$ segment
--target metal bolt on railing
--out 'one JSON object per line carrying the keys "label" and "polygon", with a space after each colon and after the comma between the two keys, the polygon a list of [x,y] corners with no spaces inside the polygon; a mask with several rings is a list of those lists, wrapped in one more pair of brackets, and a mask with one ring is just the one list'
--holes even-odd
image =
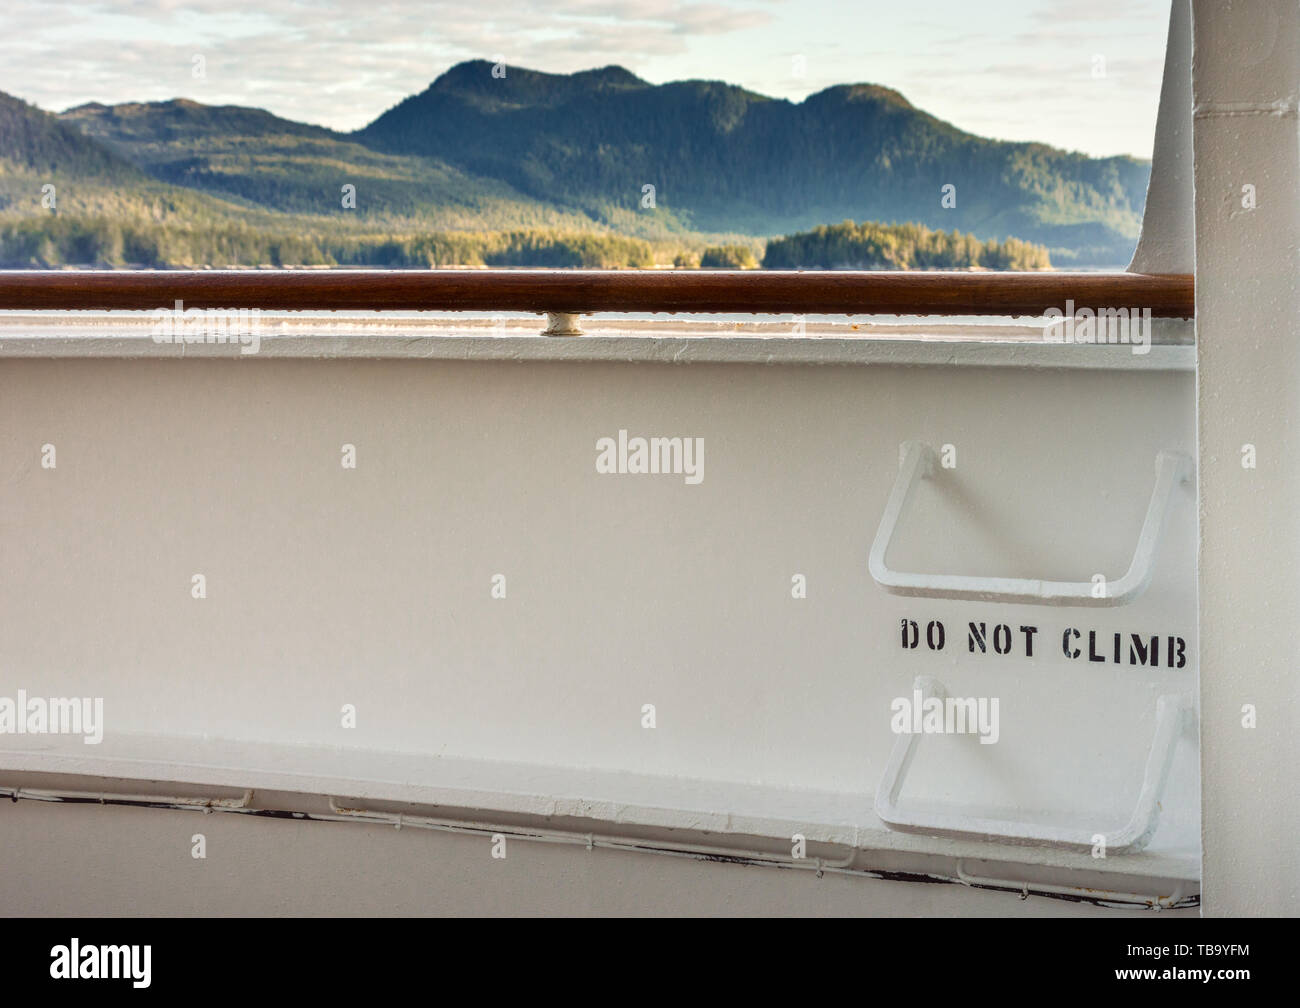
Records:
{"label": "metal bolt on railing", "polygon": [[545,336],[560,336],[565,337],[583,335],[580,326],[578,313],[558,312],[547,312],[547,325],[541,334]]}

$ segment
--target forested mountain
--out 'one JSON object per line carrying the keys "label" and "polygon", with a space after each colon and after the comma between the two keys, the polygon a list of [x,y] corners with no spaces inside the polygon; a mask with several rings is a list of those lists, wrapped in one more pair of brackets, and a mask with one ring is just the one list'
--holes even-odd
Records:
{"label": "forested mountain", "polygon": [[[249,215],[244,209],[206,194],[159,182],[131,160],[46,112],[0,92],[0,266],[160,264],[187,257],[196,240],[206,241],[214,254],[218,231],[272,226],[273,215]],[[202,262],[202,254],[186,261]]]}
{"label": "forested mountain", "polygon": [[89,139],[75,126],[64,123],[16,97],[0,92],[0,158],[7,164],[6,174],[29,171],[50,174],[69,172],[84,176],[129,183],[142,181],[144,176],[128,159],[116,156],[100,144]]}
{"label": "forested mountain", "polygon": [[[774,245],[766,264],[815,265],[796,258],[849,247],[833,228],[878,228],[853,250],[854,261],[920,265],[932,258],[954,266],[1041,262],[1045,257],[1028,245],[1002,260],[987,249],[1012,238],[1049,247],[1054,265],[1124,265],[1135,241],[1150,165],[1129,157],[1094,159],[1042,145],[992,141],[966,133],[915,108],[894,90],[866,84],[832,87],[796,104],[723,83],[694,80],[653,86],[618,66],[559,76],[509,66],[503,78],[486,61],[459,64],[352,135],[287,120],[260,109],[204,105],[189,100],[81,106],[56,116],[0,94],[0,262],[10,266],[92,262],[108,265],[256,265],[266,263],[411,265],[503,263],[626,265],[698,260],[706,247],[741,246],[763,260],[765,240],[793,231],[806,232]],[[889,225],[910,223],[956,237],[915,241]],[[58,194],[56,208],[41,203],[47,184]]]}
{"label": "forested mountain", "polygon": [[[280,119],[261,110],[207,106],[183,100],[146,104],[82,106],[58,117],[0,93],[0,267],[76,265],[148,266],[362,265],[416,267],[443,265],[648,266],[656,261],[650,243],[613,232],[587,217],[521,196],[495,180],[474,178],[432,159],[380,154],[325,129]],[[343,186],[353,186],[355,208],[344,206]]]}
{"label": "forested mountain", "polygon": [[[456,65],[421,93],[405,99],[355,136],[373,149],[438,157],[478,175],[502,179],[524,194],[611,221],[643,212],[643,186],[654,185],[657,209],[695,230],[770,235],[848,220],[919,222],[932,228],[965,230],[985,239],[1013,236],[1049,245],[1059,261],[1126,263],[1137,233],[1150,165],[1129,157],[1095,159],[1043,145],[993,141],[974,136],[915,108],[897,92],[871,84],[832,86],[798,103],[772,99],[722,82],[691,81],[652,86],[617,66],[564,77],[510,67],[505,78],[494,77],[486,61]],[[943,186],[954,185],[955,207],[942,206]]]}
{"label": "forested mountain", "polygon": [[547,202],[525,197],[494,179],[470,175],[436,158],[390,155],[369,149],[348,136],[319,127],[286,120],[259,109],[206,105],[180,99],[167,102],[77,106],[60,118],[134,163],[158,180],[250,203],[275,212],[317,214],[343,209],[343,185],[355,186],[355,216],[413,220],[437,228],[471,227],[586,225],[587,219],[552,209]]}

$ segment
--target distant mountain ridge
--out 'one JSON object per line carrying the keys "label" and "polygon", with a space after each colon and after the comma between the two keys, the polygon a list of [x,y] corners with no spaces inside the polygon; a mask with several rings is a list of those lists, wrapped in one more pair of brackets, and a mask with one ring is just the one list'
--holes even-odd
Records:
{"label": "distant mountain ridge", "polygon": [[[491,178],[472,177],[439,159],[386,154],[366,147],[347,134],[278,117],[266,111],[235,106],[208,106],[182,99],[108,106],[90,103],[67,111],[59,118],[162,182],[251,203],[273,212],[317,214],[340,205],[341,183],[349,183],[359,188],[358,208],[363,212],[430,220],[436,226],[472,225],[492,201],[517,202],[540,212],[542,204],[524,197]],[[459,209],[465,219],[451,221]]]}
{"label": "distant mountain ridge", "polygon": [[[839,84],[794,103],[712,80],[653,85],[617,65],[564,75],[507,66],[503,78],[484,60],[457,65],[353,134],[287,120],[260,109],[206,105],[192,101],[83,105],[55,116],[0,94],[0,210],[15,211],[31,189],[17,178],[55,171],[77,197],[108,181],[89,206],[135,205],[138,190],[154,217],[194,212],[235,222],[245,215],[260,226],[304,215],[353,229],[416,231],[546,228],[621,234],[644,239],[717,235],[763,238],[851,220],[919,224],[999,240],[1011,237],[1048,245],[1057,265],[1124,265],[1136,241],[1150,164],[1130,157],[1093,158],[1039,144],[988,140],[965,132],[916,108],[895,90],[872,84]],[[340,214],[340,187],[356,186],[356,212]],[[942,206],[943,187],[951,185],[956,206]]]}
{"label": "distant mountain ridge", "polygon": [[8,162],[11,168],[38,172],[69,171],[85,177],[113,178],[131,181],[141,181],[145,176],[128,158],[115,154],[104,146],[85,136],[75,123],[65,123],[16,97],[0,92],[0,160]]}
{"label": "distant mountain ridge", "polygon": [[[982,238],[1020,237],[1095,261],[1126,261],[1138,232],[1150,165],[1127,156],[1097,159],[1039,144],[992,141],[966,133],[916,108],[895,90],[871,84],[837,85],[793,104],[717,81],[686,81],[653,86],[617,66],[566,76],[508,67],[505,79],[492,77],[492,65],[479,60],[454,67],[419,94],[408,97],[354,135],[375,150],[437,157],[477,174],[500,179],[524,194],[603,217],[616,207],[636,211],[644,184],[654,185],[656,202],[692,229],[770,235],[851,219],[887,222],[915,221],[934,228],[967,230]],[[942,188],[955,186],[956,207],[941,206]]]}

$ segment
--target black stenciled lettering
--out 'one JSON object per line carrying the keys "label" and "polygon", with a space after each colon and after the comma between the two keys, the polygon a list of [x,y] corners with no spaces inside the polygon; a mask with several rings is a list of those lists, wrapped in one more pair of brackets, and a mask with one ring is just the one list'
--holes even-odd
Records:
{"label": "black stenciled lettering", "polygon": [[1010,626],[1003,624],[999,624],[995,626],[993,633],[993,645],[996,652],[1001,655],[1005,655],[1010,651],[1012,642],[1012,634]]}
{"label": "black stenciled lettering", "polygon": [[932,620],[927,624],[926,633],[927,644],[931,650],[940,651],[944,648],[946,641],[946,634],[944,626],[942,622],[936,620]]}
{"label": "black stenciled lettering", "polygon": [[1159,667],[1159,637],[1154,635],[1150,638],[1149,645],[1145,643],[1143,637],[1137,634],[1130,634],[1131,642],[1129,652],[1129,665],[1145,665],[1149,664],[1153,667]]}

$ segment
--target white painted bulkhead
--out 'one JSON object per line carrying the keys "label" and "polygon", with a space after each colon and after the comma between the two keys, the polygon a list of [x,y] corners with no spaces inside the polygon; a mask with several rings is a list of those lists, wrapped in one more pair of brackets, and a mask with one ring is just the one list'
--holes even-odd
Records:
{"label": "white painted bulkhead", "polygon": [[[339,809],[369,810],[391,824],[473,829],[483,887],[493,887],[492,836],[511,836],[510,857],[531,858],[529,831],[574,848],[639,845],[809,870],[807,886],[848,870],[862,895],[831,898],[827,912],[1069,912],[1079,896],[1123,905],[1194,903],[1200,866],[1195,724],[1180,732],[1156,830],[1143,851],[1097,858],[1092,850],[889,829],[872,806],[896,740],[890,710],[922,674],[941,678],[952,695],[998,698],[998,743],[938,735],[922,739],[899,805],[918,820],[1018,819],[1034,834],[1118,835],[1134,812],[1155,730],[1158,697],[1196,691],[1195,500],[1185,485],[1170,498],[1148,588],[1125,606],[1048,606],[895,596],[872,580],[866,560],[908,440],[953,449],[956,465],[922,481],[898,527],[889,560],[912,571],[983,576],[1117,580],[1131,562],[1162,451],[1194,454],[1192,348],[1046,345],[1024,326],[1020,341],[932,338],[734,338],[590,335],[574,340],[456,334],[387,337],[356,322],[349,333],[268,336],[255,356],[227,347],[157,346],[140,327],[82,336],[11,320],[0,376],[6,482],[3,666],[31,694],[104,697],[105,739],[4,736],[2,785],[39,798],[75,791],[161,799],[254,791],[251,808],[340,818]],[[158,889],[193,883],[188,836],[215,819],[274,862],[277,830],[325,829],[345,851],[382,825],[69,806],[32,800],[0,808],[6,841],[30,848],[32,831],[99,814],[127,859],[135,817],[156,817],[180,842],[174,868],[159,867]],[[599,473],[598,438],[641,435],[703,439],[701,477]],[[659,896],[638,909],[708,912],[780,898],[794,911],[815,898],[770,866],[693,883],[698,903]],[[206,896],[231,911],[288,903],[304,912],[341,912],[335,896],[252,888],[238,897]],[[697,872],[680,858],[621,852],[631,872],[657,891]],[[1134,664],[1130,634],[1180,640],[1181,666]],[[37,911],[48,893],[35,849],[27,884],[10,878],[8,898]],[[944,622],[945,649],[903,648],[902,621]],[[875,882],[862,873],[934,876],[954,886]],[[448,904],[432,890],[425,911],[472,912],[494,902]],[[987,623],[987,651],[971,655],[968,622]],[[587,909],[629,907],[594,888]],[[424,830],[430,860],[453,841]],[[1003,888],[995,909],[969,883]],[[41,468],[42,445],[57,445],[57,469]],[[1165,324],[1162,340],[1185,339],[1187,327]],[[547,911],[582,910],[552,893]],[[192,575],[205,575],[206,598],[192,598]]]}

